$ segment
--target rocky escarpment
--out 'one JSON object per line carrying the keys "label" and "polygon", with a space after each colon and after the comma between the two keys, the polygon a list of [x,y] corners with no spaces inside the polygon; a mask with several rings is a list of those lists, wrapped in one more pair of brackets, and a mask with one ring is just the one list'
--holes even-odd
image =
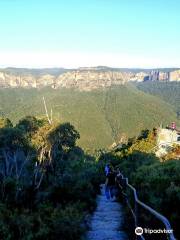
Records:
{"label": "rocky escarpment", "polygon": [[124,84],[130,81],[136,81],[140,82],[145,81],[180,81],[180,70],[173,71],[169,72],[165,72],[154,70],[148,72],[146,71],[141,71],[137,72],[113,70],[109,69],[89,68],[82,68],[80,69],[67,71],[58,75],[45,73],[45,74],[42,73],[38,75],[24,72],[13,73],[2,70],[0,72],[0,87],[12,87],[35,88],[39,88],[47,86],[51,86],[53,88],[63,88],[61,87],[70,88],[76,88],[82,90],[90,91],[94,89],[103,88],[108,87],[114,85],[119,85]]}
{"label": "rocky escarpment", "polygon": [[[36,76],[29,74],[24,75],[11,74],[0,72],[0,87],[29,87],[38,88],[46,86],[50,86],[54,88],[59,88],[63,87],[68,88],[76,88],[82,90],[91,90],[104,87],[108,87],[112,85],[118,85],[123,84],[129,81],[134,74],[129,73],[114,71],[105,71],[85,70],[77,70],[71,71],[56,76],[48,74]],[[139,81],[143,81],[143,77],[140,75]]]}
{"label": "rocky escarpment", "polygon": [[172,81],[180,81],[180,70],[178,70],[176,71],[170,72],[169,76],[169,80]]}

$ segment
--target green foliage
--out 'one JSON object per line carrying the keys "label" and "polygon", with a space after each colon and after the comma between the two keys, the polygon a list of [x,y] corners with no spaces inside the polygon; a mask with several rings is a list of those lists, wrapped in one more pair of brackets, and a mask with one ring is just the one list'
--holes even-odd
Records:
{"label": "green foliage", "polygon": [[134,143],[129,147],[128,152],[130,153],[134,153],[132,152],[137,151],[147,153],[154,153],[154,150],[156,146],[156,133],[154,129],[151,133],[149,130],[142,130],[140,135]]}
{"label": "green foliage", "polygon": [[8,128],[13,127],[13,125],[11,121],[7,118],[0,118],[0,128]]}
{"label": "green foliage", "polygon": [[[171,159],[179,153],[179,147],[175,146],[175,148],[166,156],[166,161],[162,162],[155,156],[152,150],[155,144],[156,132],[154,129],[153,131],[143,130],[140,135],[137,139],[132,141],[126,145],[120,150],[113,153],[114,157],[118,158],[116,167],[119,167],[124,176],[128,177],[129,181],[137,190],[139,198],[145,203],[149,205],[168,218],[175,232],[177,239],[180,235],[178,225],[180,218],[180,161]],[[142,214],[143,223],[146,221],[147,215]],[[151,219],[149,222],[153,223],[154,219]],[[130,195],[127,196],[131,199]]]}
{"label": "green foliage", "polygon": [[79,133],[75,130],[74,126],[73,126],[69,123],[63,123],[65,124],[60,124],[57,126],[50,132],[49,133],[47,137],[51,145],[58,145],[62,147],[64,149],[70,149],[75,146],[77,139],[81,138],[80,137]]}
{"label": "green foliage", "polygon": [[136,174],[136,173],[141,166],[144,165],[148,165],[148,166],[158,161],[154,154],[149,154],[141,152],[136,151],[132,152],[134,153],[128,154],[128,156],[121,159],[119,165],[118,165],[125,176],[129,176],[128,177],[131,181],[132,177],[132,174]]}
{"label": "green foliage", "polygon": [[180,118],[180,83],[178,82],[164,82],[166,83],[158,82],[152,82],[148,81],[150,82],[141,83],[137,85],[138,89],[145,92],[158,97],[160,98],[171,105],[170,108],[174,109],[177,114],[177,117]]}
{"label": "green foliage", "polygon": [[35,89],[0,89],[0,109],[3,114],[11,119],[16,123],[24,116],[33,115],[40,117],[46,116],[45,114],[42,97],[45,97],[48,109],[52,108],[53,112],[53,118],[59,122],[70,122],[79,130],[81,137],[78,141],[78,145],[84,148],[92,150],[109,147],[114,141],[118,142],[124,134],[129,137],[133,137],[138,134],[142,129],[151,128],[160,124],[161,122],[165,124],[176,120],[176,114],[169,104],[166,103],[158,98],[143,92],[131,85],[124,85],[89,92],[82,92],[71,89],[53,89],[49,88]]}
{"label": "green foliage", "polygon": [[0,176],[0,239],[5,240],[7,239],[12,240],[16,239],[23,240],[57,239],[70,240],[80,239],[86,228],[84,221],[85,215],[94,210],[96,203],[95,199],[98,192],[101,179],[98,164],[92,156],[86,154],[80,147],[76,146],[76,142],[80,136],[77,130],[69,123],[58,124],[49,125],[47,121],[42,120],[29,116],[20,120],[18,124],[14,127],[0,129],[0,165],[1,169]]}
{"label": "green foliage", "polygon": [[82,215],[79,211],[77,207],[79,207],[76,205],[74,206],[70,206],[66,207],[63,211],[62,209],[60,210],[55,211],[52,217],[52,222],[51,235],[50,239],[70,240],[79,239],[84,230],[81,226],[82,220]]}
{"label": "green foliage", "polygon": [[38,129],[44,125],[46,121],[43,119],[38,119],[33,116],[27,116],[22,119],[20,119],[20,121],[16,124],[16,128],[21,130],[25,133],[23,134],[29,134],[31,137],[31,134],[35,133]]}
{"label": "green foliage", "polygon": [[60,207],[54,207],[50,205],[46,204],[42,204],[39,208],[37,212],[33,213],[26,210],[21,210],[15,209],[14,211],[8,210],[5,205],[0,205],[0,235],[1,239],[7,239],[12,240],[16,239],[25,240],[38,240],[43,239],[54,240],[58,239],[63,240],[71,240],[80,239],[85,230],[85,226],[82,225],[83,219],[83,215],[80,204],[76,204],[68,205],[64,208]]}
{"label": "green foliage", "polygon": [[132,180],[133,184],[137,187],[140,198],[145,202],[163,214],[163,215],[167,216],[175,231],[175,233],[178,237],[180,234],[180,230],[179,232],[178,224],[180,220],[180,180],[180,160],[170,160],[163,163],[158,163],[147,166],[142,165],[134,175],[133,173]]}
{"label": "green foliage", "polygon": [[27,147],[28,142],[26,138],[25,138],[23,134],[19,129],[13,128],[1,128],[0,131],[0,148],[8,148],[12,150],[19,148]]}

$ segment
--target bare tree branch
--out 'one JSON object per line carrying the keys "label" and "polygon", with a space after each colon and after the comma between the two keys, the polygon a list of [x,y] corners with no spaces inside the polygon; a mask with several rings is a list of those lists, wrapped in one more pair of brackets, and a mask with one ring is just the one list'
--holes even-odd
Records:
{"label": "bare tree branch", "polygon": [[50,120],[49,115],[47,109],[46,102],[44,97],[43,95],[43,100],[45,111],[45,113],[47,117],[47,119],[50,125],[52,124],[51,119]]}
{"label": "bare tree branch", "polygon": [[53,112],[51,107],[51,125],[53,122]]}

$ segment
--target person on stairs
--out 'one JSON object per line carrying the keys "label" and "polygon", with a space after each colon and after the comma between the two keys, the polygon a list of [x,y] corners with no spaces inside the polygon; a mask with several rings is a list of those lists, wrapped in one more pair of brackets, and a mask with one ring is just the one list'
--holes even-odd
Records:
{"label": "person on stairs", "polygon": [[107,176],[109,172],[110,168],[110,164],[106,164],[105,169],[105,175]]}
{"label": "person on stairs", "polygon": [[105,188],[105,194],[107,199],[109,200],[112,199],[110,200],[115,200],[115,174],[113,170],[112,169],[111,167],[109,170],[109,172],[106,177]]}
{"label": "person on stairs", "polygon": [[116,171],[115,182],[115,190],[116,198],[118,199],[122,198],[122,192],[123,190],[122,183],[123,185],[122,181],[123,177],[122,173],[121,173],[119,168],[118,167]]}

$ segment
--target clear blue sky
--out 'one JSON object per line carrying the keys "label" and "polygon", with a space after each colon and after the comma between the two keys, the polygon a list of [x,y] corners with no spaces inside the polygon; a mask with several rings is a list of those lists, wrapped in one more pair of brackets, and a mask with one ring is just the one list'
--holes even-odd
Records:
{"label": "clear blue sky", "polygon": [[35,67],[53,66],[60,67],[75,67],[87,65],[105,65],[121,67],[173,67],[171,66],[180,67],[180,0],[73,0],[0,0],[0,66]]}

